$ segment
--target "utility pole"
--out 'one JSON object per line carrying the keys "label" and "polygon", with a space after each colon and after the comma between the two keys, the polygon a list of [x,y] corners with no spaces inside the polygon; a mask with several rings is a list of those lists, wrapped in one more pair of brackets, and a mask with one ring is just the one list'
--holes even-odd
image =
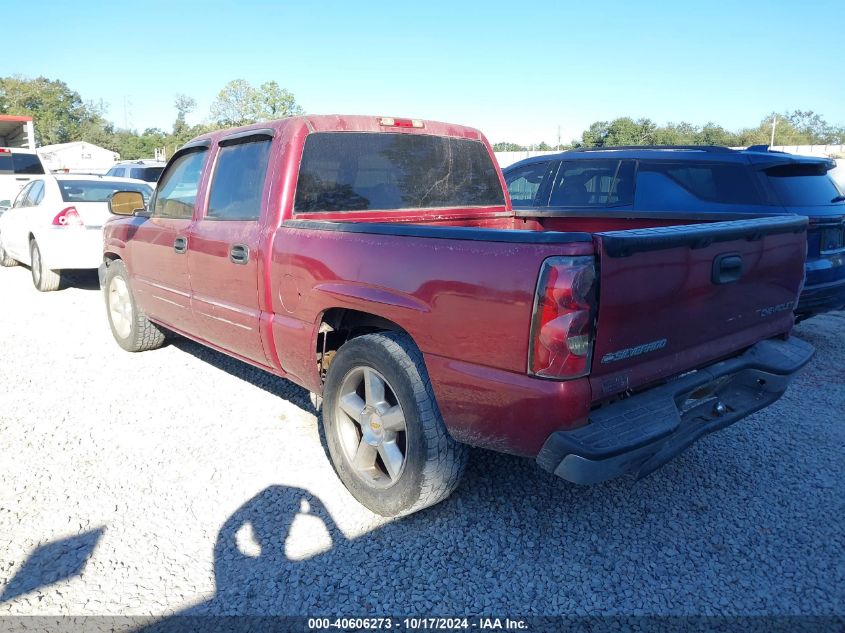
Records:
{"label": "utility pole", "polygon": [[557,145],[556,150],[560,151],[561,147],[561,130],[560,125],[558,125],[557,132]]}
{"label": "utility pole", "polygon": [[775,114],[773,115],[772,124],[772,129],[771,134],[770,147],[775,145],[775,134],[777,119],[777,115]]}

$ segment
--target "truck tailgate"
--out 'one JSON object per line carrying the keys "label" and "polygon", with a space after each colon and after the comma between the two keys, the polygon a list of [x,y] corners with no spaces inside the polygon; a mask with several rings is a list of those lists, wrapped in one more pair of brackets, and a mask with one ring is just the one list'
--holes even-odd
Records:
{"label": "truck tailgate", "polygon": [[799,216],[781,216],[768,218],[596,233],[594,238],[600,258],[599,308],[590,381],[594,402],[671,377],[737,353],[760,340],[789,332],[793,324],[793,309],[804,280],[807,218]]}

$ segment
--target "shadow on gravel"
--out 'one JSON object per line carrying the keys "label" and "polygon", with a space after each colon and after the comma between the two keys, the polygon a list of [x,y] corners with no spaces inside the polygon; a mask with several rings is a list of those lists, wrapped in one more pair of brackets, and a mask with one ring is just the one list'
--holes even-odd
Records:
{"label": "shadow on gravel", "polygon": [[288,401],[312,415],[318,415],[311,402],[308,390],[277,376],[183,337],[177,336],[169,343],[174,347],[233,376],[262,389],[278,397]]}
{"label": "shadow on gravel", "polygon": [[105,528],[101,527],[81,534],[41,545],[32,552],[21,567],[9,581],[0,595],[0,602],[4,602],[45,586],[80,575],[103,533]]}

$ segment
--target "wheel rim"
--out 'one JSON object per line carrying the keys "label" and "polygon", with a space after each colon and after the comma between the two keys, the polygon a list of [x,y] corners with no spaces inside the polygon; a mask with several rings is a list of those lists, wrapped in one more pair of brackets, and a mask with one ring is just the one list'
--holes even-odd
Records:
{"label": "wheel rim", "polygon": [[121,338],[126,338],[130,335],[131,328],[132,306],[126,281],[119,277],[114,277],[109,284],[108,299],[109,312],[111,321],[116,333]]}
{"label": "wheel rim", "polygon": [[41,262],[40,251],[37,245],[33,243],[31,254],[31,269],[34,282],[37,287],[40,283],[41,279]]}
{"label": "wheel rim", "polygon": [[381,374],[368,367],[356,367],[349,372],[343,380],[335,410],[338,437],[346,459],[357,476],[370,485],[380,488],[386,488],[395,484],[403,474],[407,458],[407,430],[404,413],[391,386]]}

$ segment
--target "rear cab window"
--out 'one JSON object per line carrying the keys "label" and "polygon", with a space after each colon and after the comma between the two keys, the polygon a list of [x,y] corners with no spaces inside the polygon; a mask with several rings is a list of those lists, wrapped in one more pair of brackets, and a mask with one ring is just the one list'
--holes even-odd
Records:
{"label": "rear cab window", "polygon": [[317,132],[307,136],[300,167],[293,210],[299,213],[380,210],[503,206],[506,202],[497,169],[483,142],[470,139],[417,134],[339,132]]}
{"label": "rear cab window", "polygon": [[45,173],[43,166],[37,155],[24,153],[10,152],[0,152],[0,175],[7,174],[32,175],[41,175]]}

